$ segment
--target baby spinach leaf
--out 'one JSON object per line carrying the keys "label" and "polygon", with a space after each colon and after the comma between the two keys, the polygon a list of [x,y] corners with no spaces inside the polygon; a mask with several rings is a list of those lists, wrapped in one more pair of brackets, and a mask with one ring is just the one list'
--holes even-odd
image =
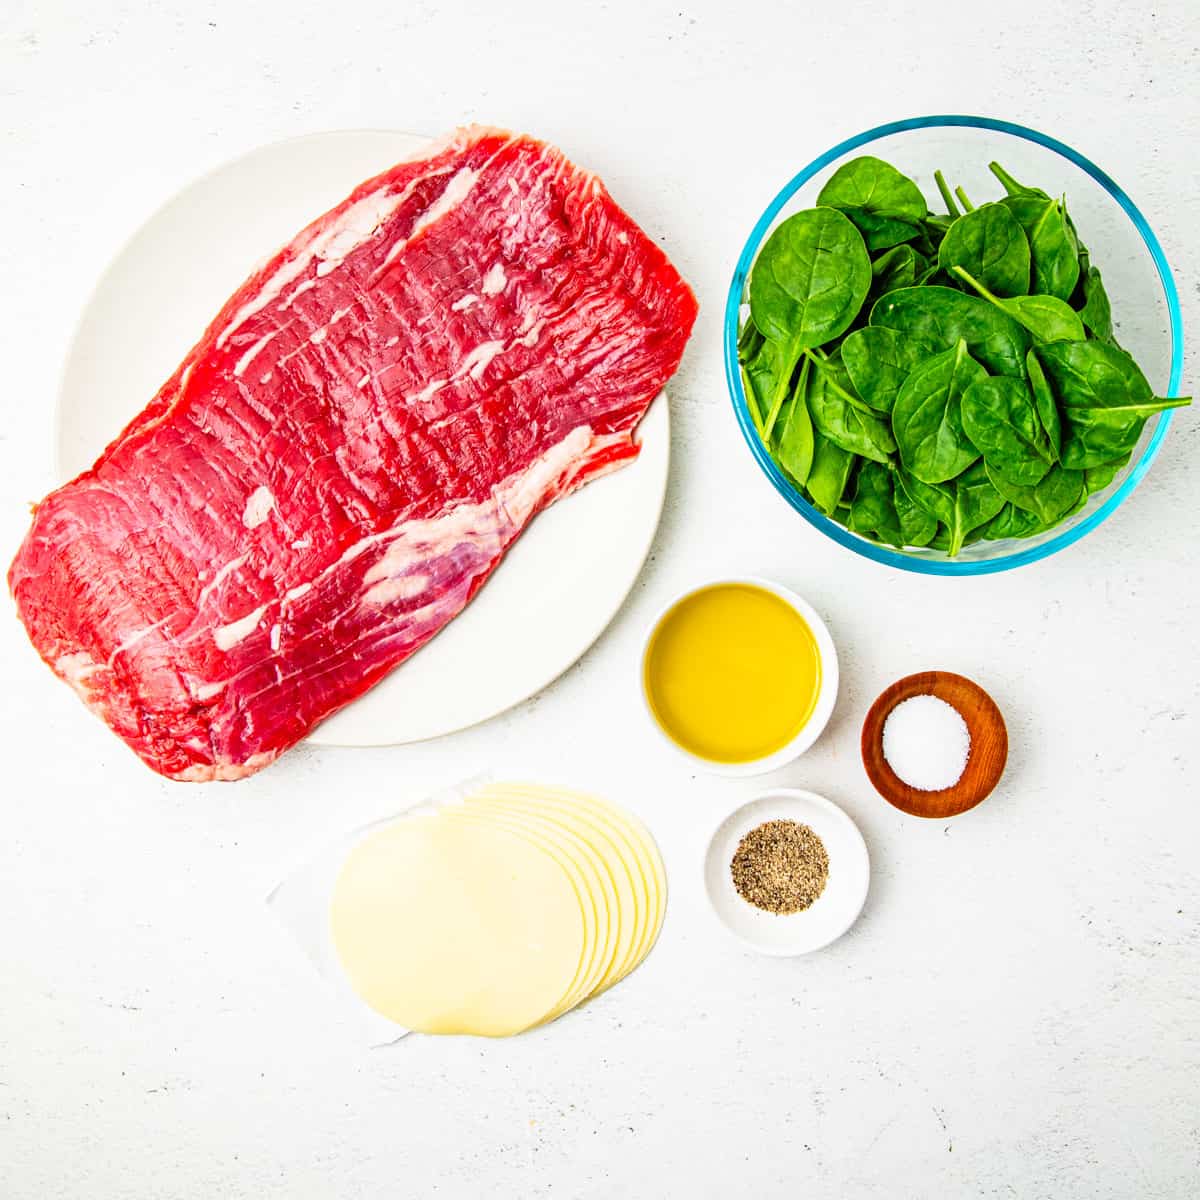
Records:
{"label": "baby spinach leaf", "polygon": [[966,341],[961,339],[953,349],[937,354],[908,375],[897,394],[892,413],[892,426],[901,459],[907,471],[925,483],[938,483],[958,476],[979,457],[979,452],[969,439],[962,424],[961,399],[966,389],[976,381],[988,377],[985,369],[968,354]]}
{"label": "baby spinach leaf", "polygon": [[1099,269],[1089,265],[1081,278],[1082,293],[1084,302],[1079,311],[1080,320],[1098,339],[1113,346],[1117,346],[1113,328],[1110,302]]}
{"label": "baby spinach leaf", "polygon": [[936,257],[940,244],[953,224],[954,218],[939,214],[928,214],[921,225],[921,233],[914,243],[915,247],[923,254],[933,259],[934,263],[927,272],[927,275],[936,269]]}
{"label": "baby spinach leaf", "polygon": [[805,484],[812,464],[814,445],[812,424],[806,401],[807,381],[810,363],[806,358],[801,369],[799,379],[783,408],[777,426],[777,436],[774,448],[774,456],[779,465],[801,486]]}
{"label": "baby spinach leaf", "polygon": [[811,468],[807,480],[807,489],[810,498],[817,508],[828,515],[833,515],[844,495],[853,465],[857,461],[855,456],[824,436],[819,430],[814,430],[814,449]]}
{"label": "baby spinach leaf", "polygon": [[[755,353],[744,364],[742,369],[743,385],[752,417],[760,435],[769,444],[778,410],[787,394],[784,390],[775,401],[777,393],[776,383],[784,369],[782,361],[783,346],[777,342],[761,340]],[[792,372],[789,368],[785,379],[790,382]]]}
{"label": "baby spinach leaf", "polygon": [[842,210],[859,230],[869,250],[873,253],[907,242],[919,236],[926,209],[924,197],[917,185],[888,163],[871,156],[862,156],[839,167],[821,189],[816,203]]}
{"label": "baby spinach leaf", "polygon": [[[950,540],[949,531],[943,526],[939,524],[939,531],[934,540],[929,543],[930,548],[937,549],[949,554]],[[983,539],[983,532],[986,527],[986,524],[966,533],[962,540],[962,546],[967,546]]]}
{"label": "baby spinach leaf", "polygon": [[1132,456],[1131,453],[1101,466],[1088,468],[1084,471],[1085,485],[1089,494],[1093,494],[1104,490],[1110,485],[1121,470],[1127,466]]}
{"label": "baby spinach leaf", "polygon": [[754,358],[763,343],[763,336],[748,316],[739,333],[737,348],[738,361],[744,364]]}
{"label": "baby spinach leaf", "polygon": [[992,471],[1017,484],[1032,485],[1044,478],[1054,461],[1046,434],[1038,418],[1034,402],[1028,388],[1020,381],[1005,377],[986,377],[975,381],[963,394],[961,404],[963,429]]}
{"label": "baby spinach leaf", "polygon": [[1027,373],[1039,420],[1046,434],[1049,447],[1055,461],[1059,459],[1061,452],[1061,422],[1056,400],[1035,353],[1032,349],[1028,353],[1026,361]]}
{"label": "baby spinach leaf", "polygon": [[938,550],[943,553],[948,553],[950,545],[950,537],[949,532],[946,526],[939,522],[937,526],[937,530],[933,539],[927,544],[930,549]]}
{"label": "baby spinach leaf", "polygon": [[897,446],[885,419],[872,412],[853,392],[849,377],[840,361],[829,359],[811,372],[808,389],[808,404],[814,425],[824,436],[845,450],[880,463],[888,463]]}
{"label": "baby spinach leaf", "polygon": [[[971,533],[987,523],[1001,510],[1005,501],[989,478],[982,462],[977,462],[955,479],[931,485],[902,470],[897,473],[897,480],[912,501],[936,517],[946,530],[945,549],[951,558],[957,555]],[[939,535],[935,535],[930,544],[938,548]]]}
{"label": "baby spinach leaf", "polygon": [[891,474],[887,467],[875,462],[865,462],[859,470],[855,495],[851,505],[847,526],[853,532],[876,535],[880,540],[897,547],[904,546],[899,519],[894,505]]}
{"label": "baby spinach leaf", "polygon": [[989,167],[1009,193],[1001,202],[1010,210],[1025,232],[1031,250],[1033,291],[1038,294],[1051,295],[1065,301],[1071,297],[1079,275],[1078,246],[1073,229],[1064,207],[1041,189],[1025,187],[1012,178],[998,163],[992,162]]}
{"label": "baby spinach leaf", "polygon": [[976,462],[954,481],[957,521],[965,543],[972,533],[992,519],[1003,506],[1004,498],[994,486],[985,469],[983,462]]}
{"label": "baby spinach leaf", "polygon": [[1008,196],[1017,196],[1050,199],[1049,194],[1038,188],[1019,184],[997,161],[991,161],[988,168],[1004,187]]}
{"label": "baby spinach leaf", "polygon": [[1061,300],[1069,300],[1079,278],[1079,248],[1061,205],[1043,193],[1038,196],[1028,192],[1005,197],[1000,202],[1016,217],[1028,241],[1033,268],[1033,292],[1039,295],[1057,296]]}
{"label": "baby spinach leaf", "polygon": [[914,223],[923,221],[927,210],[925,199],[918,186],[889,163],[872,156],[860,156],[838,168],[824,185],[817,198],[817,204],[842,209],[857,209]]}
{"label": "baby spinach leaf", "polygon": [[1030,486],[1013,483],[989,467],[987,473],[996,490],[1008,501],[1035,516],[1044,527],[1049,528],[1067,516],[1086,495],[1083,472],[1055,466],[1036,484]]}
{"label": "baby spinach leaf", "polygon": [[937,265],[935,252],[934,257],[929,261],[924,270],[919,273],[916,282],[918,286],[935,280],[939,273],[939,269]]}
{"label": "baby spinach leaf", "polygon": [[998,540],[1010,538],[1026,538],[1043,531],[1044,527],[1035,515],[1010,503],[1006,502],[1004,506],[996,516],[983,527],[983,539],[988,540]]}
{"label": "baby spinach leaf", "polygon": [[896,514],[903,545],[917,547],[927,546],[936,535],[939,522],[935,516],[911,498],[900,482],[898,473],[893,473],[893,504]]}
{"label": "baby spinach leaf", "polygon": [[769,438],[773,422],[770,413],[777,412],[790,386],[792,374],[802,352],[837,337],[850,326],[867,296],[871,281],[870,260],[860,234],[844,215],[831,208],[817,208],[796,213],[779,225],[768,239],[754,265],[748,286],[752,320],[768,341],[781,347],[764,429]]}
{"label": "baby spinach leaf", "polygon": [[1025,357],[1030,345],[1030,335],[1023,326],[984,300],[947,287],[928,285],[894,291],[882,297],[871,310],[869,324],[924,336],[940,350],[952,349],[961,338],[967,342],[969,352],[991,373],[1024,378]]}
{"label": "baby spinach leaf", "polygon": [[1066,301],[1075,287],[1079,272],[1076,243],[1058,202],[1024,197],[1010,197],[1005,202],[1024,229],[1030,245],[1032,264],[1032,288],[1035,293],[1050,295]]}
{"label": "baby spinach leaf", "polygon": [[937,353],[936,345],[918,334],[903,334],[892,329],[876,326],[867,326],[848,335],[842,345],[842,360],[857,393],[873,409],[882,413],[891,412],[897,394],[904,381],[913,370]]}
{"label": "baby spinach leaf", "polygon": [[1101,466],[1132,452],[1150,415],[1189,404],[1190,398],[1157,398],[1132,358],[1124,351],[1095,340],[1083,342],[1059,342],[1042,347],[1038,353],[1059,403],[1064,429],[1061,459],[1064,466],[1079,470]]}
{"label": "baby spinach leaf", "polygon": [[939,267],[947,273],[958,266],[978,279],[989,289],[1002,297],[1023,296],[1029,290],[1031,262],[1029,244],[1021,227],[1009,210],[1001,204],[985,204],[969,212],[953,224],[940,245],[938,259]]}
{"label": "baby spinach leaf", "polygon": [[765,414],[765,404],[756,390],[755,383],[748,368],[756,363],[763,349],[764,339],[748,316],[739,334],[737,346],[737,353],[744,394],[746,398],[747,407],[757,430],[761,437],[763,430],[763,418]]}
{"label": "baby spinach leaf", "polygon": [[882,295],[900,288],[914,286],[923,278],[929,268],[929,261],[910,245],[900,245],[888,250],[872,262],[872,281],[868,297],[867,304],[871,304]]}
{"label": "baby spinach leaf", "polygon": [[[1068,221],[1072,230],[1075,235],[1079,253],[1080,274],[1081,278],[1086,275],[1087,271],[1091,265],[1090,253],[1086,245],[1083,244],[1079,237],[1073,221],[1068,214]],[[1078,294],[1078,287],[1076,292],[1072,297],[1072,303],[1074,303]]]}
{"label": "baby spinach leaf", "polygon": [[743,365],[740,370],[743,392],[746,398],[748,411],[758,434],[761,438],[763,434],[763,420],[751,377]]}
{"label": "baby spinach leaf", "polygon": [[847,207],[840,209],[860,232],[869,251],[873,253],[890,248],[917,238],[921,232],[920,225],[894,217],[859,208]]}
{"label": "baby spinach leaf", "polygon": [[870,262],[860,235],[843,214],[826,207],[796,212],[775,229],[766,242],[752,270],[749,289],[751,315],[756,327],[771,341],[797,346],[796,359],[800,350],[823,344],[847,328],[864,300],[870,285]]}
{"label": "baby spinach leaf", "polygon": [[1087,489],[1085,480],[1085,486],[1079,498],[1076,503],[1068,512],[1063,519],[1065,521],[1079,512],[1086,506],[1089,499],[1089,493]]}
{"label": "baby spinach leaf", "polygon": [[1053,296],[1039,294],[1006,298],[996,296],[962,267],[955,265],[953,269],[954,273],[969,284],[989,302],[1021,324],[1040,341],[1083,340],[1087,335],[1079,316],[1066,302]]}

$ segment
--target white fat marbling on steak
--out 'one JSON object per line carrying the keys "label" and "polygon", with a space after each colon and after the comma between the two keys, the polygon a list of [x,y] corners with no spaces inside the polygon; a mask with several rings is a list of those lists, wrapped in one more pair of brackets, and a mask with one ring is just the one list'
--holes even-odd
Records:
{"label": "white fat marbling on steak", "polygon": [[59,656],[54,662],[54,671],[67,682],[81,695],[86,699],[85,689],[88,678],[102,666],[94,660],[90,654],[84,651],[78,651]]}
{"label": "white fat marbling on steak", "polygon": [[264,604],[239,619],[213,629],[213,640],[219,650],[228,651],[249,636],[256,628],[270,605]]}
{"label": "white fat marbling on steak", "polygon": [[285,312],[291,308],[299,297],[308,291],[317,286],[319,279],[315,277],[303,281],[279,304],[279,312]]}
{"label": "white fat marbling on steak", "polygon": [[[292,258],[281,264],[255,297],[236,312],[216,340],[216,348],[222,348],[233,333],[250,318],[276,301],[284,289],[303,276],[314,262],[316,278],[323,278],[337,268],[357,247],[370,239],[399,207],[406,201],[420,183],[434,175],[445,174],[448,169],[416,176],[397,192],[389,194],[384,187],[363,197],[345,209],[337,218],[310,235],[309,239]],[[302,292],[315,285],[315,279],[302,281],[281,307],[289,307]],[[432,215],[439,205],[436,201],[422,216],[427,225],[450,209],[442,208]]]}
{"label": "white fat marbling on steak", "polygon": [[253,360],[277,335],[278,331],[274,330],[265,334],[256,341],[238,360],[233,369],[234,376],[240,378]]}
{"label": "white fat marbling on steak", "polygon": [[430,207],[416,219],[407,237],[399,238],[389,249],[373,278],[378,278],[422,231],[458,207],[470,192],[481,172],[463,166],[456,172],[440,195]]}
{"label": "white fat marbling on steak", "polygon": [[276,504],[275,497],[267,487],[259,485],[251,494],[246,503],[242,518],[243,525],[250,530],[256,529],[268,520]]}
{"label": "white fat marbling on steak", "polygon": [[491,340],[483,343],[476,347],[463,362],[459,370],[459,376],[468,375],[475,380],[479,380],[491,361],[506,349],[506,342]]}
{"label": "white fat marbling on steak", "polygon": [[137,630],[125,636],[109,655],[106,665],[111,668],[119,655],[132,649],[146,637],[152,634],[169,623],[172,617],[167,616],[143,628]]}
{"label": "white fat marbling on steak", "polygon": [[480,176],[480,171],[467,167],[460,167],[432,206],[415,221],[408,239],[410,242],[425,229],[460,205],[467,196]]}
{"label": "white fat marbling on steak", "polygon": [[408,403],[418,406],[426,403],[441,390],[448,385],[451,381],[447,379],[432,379],[420,392],[410,398]]}
{"label": "white fat marbling on steak", "polygon": [[343,320],[355,310],[352,304],[335,310],[326,324],[314,330],[309,336],[308,341],[312,344],[317,345],[324,341],[328,336],[330,329],[339,322]]}
{"label": "white fat marbling on steak", "polygon": [[488,271],[481,284],[481,292],[488,297],[500,294],[504,289],[507,283],[507,277],[504,267],[500,262],[496,262]]}
{"label": "white fat marbling on steak", "polygon": [[209,582],[198,593],[196,604],[198,610],[205,602],[220,586],[227,577],[246,563],[250,554],[246,552],[228,561],[220,568]]}
{"label": "white fat marbling on steak", "polygon": [[593,443],[592,432],[589,426],[578,426],[521,472],[515,473],[496,486],[486,502],[460,505],[438,518],[407,521],[359,544],[386,541],[387,550],[363,575],[365,604],[384,605],[409,594],[398,582],[408,578],[413,567],[473,543],[483,543],[489,555],[496,544],[503,546],[525,523],[546,494]]}
{"label": "white fat marbling on steak", "polygon": [[364,603],[382,606],[401,600],[410,599],[428,590],[430,582],[430,575],[422,573],[385,580],[371,587],[364,595]]}

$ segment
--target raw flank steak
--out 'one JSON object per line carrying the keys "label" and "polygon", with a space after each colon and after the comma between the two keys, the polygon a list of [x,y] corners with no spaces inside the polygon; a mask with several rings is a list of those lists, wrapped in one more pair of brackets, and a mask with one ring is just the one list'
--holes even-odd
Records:
{"label": "raw flank steak", "polygon": [[86,473],[43,499],[8,575],[20,617],[44,661],[154,770],[180,781],[235,780],[259,770],[409,657],[463,609],[537,511],[639,453],[634,431],[650,403],[676,369],[697,313],[695,297],[662,252],[613,201],[599,180],[535,138],[475,127],[459,131],[367,182],[297,236],[238,289],[167,383]]}

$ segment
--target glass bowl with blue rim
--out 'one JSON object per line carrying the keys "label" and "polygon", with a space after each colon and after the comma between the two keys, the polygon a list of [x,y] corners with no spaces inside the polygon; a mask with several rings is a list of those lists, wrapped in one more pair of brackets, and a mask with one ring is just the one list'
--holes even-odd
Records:
{"label": "glass bowl with blue rim", "polygon": [[1176,285],[1156,235],[1125,191],[1106,173],[1081,154],[1051,136],[1009,122],[973,116],[941,115],[898,121],[873,128],[837,144],[804,167],[776,195],[756,223],[738,259],[728,295],[724,323],[724,355],[727,381],[740,428],[754,457],[777,491],[804,519],[834,541],[874,561],[918,573],[967,576],[1000,571],[1038,561],[1074,543],[1107,519],[1134,491],[1159,451],[1172,420],[1170,409],[1150,416],[1127,464],[1118,470],[1109,485],[1088,495],[1086,503],[1060,523],[1032,537],[969,540],[953,559],[942,549],[892,547],[853,532],[817,508],[766,449],[748,405],[738,354],[739,334],[748,315],[748,284],[755,260],[771,232],[791,214],[815,206],[822,187],[840,166],[864,154],[883,159],[914,180],[924,193],[931,213],[947,211],[933,175],[939,169],[952,186],[959,185],[976,205],[1006,194],[988,165],[998,161],[1013,178],[1065,200],[1069,213],[1111,299],[1114,333],[1121,346],[1130,352],[1157,396],[1171,397],[1179,394],[1183,354],[1182,321]]}

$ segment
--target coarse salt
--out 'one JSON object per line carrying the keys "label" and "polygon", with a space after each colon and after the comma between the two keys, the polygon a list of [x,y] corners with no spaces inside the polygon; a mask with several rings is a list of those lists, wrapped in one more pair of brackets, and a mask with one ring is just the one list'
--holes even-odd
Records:
{"label": "coarse salt", "polygon": [[933,695],[918,695],[901,702],[888,715],[883,726],[882,745],[884,756],[894,772],[905,783],[920,791],[938,791],[953,786],[961,778],[970,754],[971,744],[970,732],[962,716],[956,708]]}

